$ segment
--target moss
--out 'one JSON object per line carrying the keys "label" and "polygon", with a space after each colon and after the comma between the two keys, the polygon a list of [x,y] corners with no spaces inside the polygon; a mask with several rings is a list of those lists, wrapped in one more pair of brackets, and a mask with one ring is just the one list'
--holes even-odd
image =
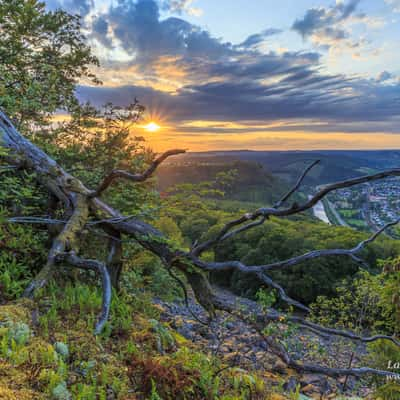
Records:
{"label": "moss", "polygon": [[8,327],[8,334],[11,341],[15,341],[16,344],[20,346],[23,345],[28,342],[31,335],[31,331],[29,326],[26,323],[22,322],[10,322],[5,325]]}
{"label": "moss", "polygon": [[64,381],[60,383],[52,390],[52,396],[54,400],[71,400],[72,398],[71,393],[68,391],[66,383]]}
{"label": "moss", "polygon": [[[248,371],[233,371],[223,359],[208,355],[199,344],[186,340],[168,325],[159,321],[159,310],[151,308],[147,301],[132,303],[131,299],[121,296],[114,305],[114,311],[107,332],[100,336],[93,336],[92,329],[94,319],[97,314],[97,295],[80,286],[65,286],[61,296],[60,288],[50,285],[38,299],[39,321],[45,321],[45,330],[42,323],[34,325],[32,321],[32,312],[37,309],[34,303],[25,300],[0,307],[0,399],[36,400],[95,399],[111,398],[119,400],[156,398],[156,394],[165,400],[171,399],[198,398],[209,399],[213,398],[242,400],[248,398],[249,385],[256,398],[268,398],[269,394],[263,382],[270,381],[261,374]],[[24,338],[29,331],[29,340],[9,340],[10,334],[18,336],[19,331]],[[49,310],[49,297],[52,305]]]}
{"label": "moss", "polygon": [[69,349],[67,345],[65,343],[61,342],[56,342],[54,345],[55,350],[65,361],[69,356]]}
{"label": "moss", "polygon": [[43,395],[34,392],[30,390],[22,389],[12,389],[8,387],[3,387],[0,382],[0,399],[5,400],[37,400],[44,399]]}
{"label": "moss", "polygon": [[32,311],[34,310],[35,306],[33,301],[26,299],[22,299],[15,302],[0,306],[0,325],[8,321],[18,322],[22,322],[28,324],[31,322],[32,316]]}
{"label": "moss", "polygon": [[0,399],[5,400],[40,400],[45,399],[44,394],[33,389],[30,384],[30,372],[14,366],[7,362],[0,361]]}

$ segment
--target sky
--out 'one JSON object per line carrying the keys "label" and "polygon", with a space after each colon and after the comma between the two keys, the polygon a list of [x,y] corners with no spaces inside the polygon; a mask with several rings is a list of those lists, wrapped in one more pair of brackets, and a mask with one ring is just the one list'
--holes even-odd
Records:
{"label": "sky", "polygon": [[[157,152],[178,146],[193,151],[243,149],[266,150],[341,149],[400,149],[400,0],[112,0],[46,0],[48,9],[62,8],[82,16],[83,30],[102,66],[94,70],[103,84],[96,87],[82,81],[77,90],[78,99],[100,106],[109,101],[124,107],[137,98],[147,108],[143,122],[136,129]],[[151,133],[144,128],[152,120],[161,128]]]}

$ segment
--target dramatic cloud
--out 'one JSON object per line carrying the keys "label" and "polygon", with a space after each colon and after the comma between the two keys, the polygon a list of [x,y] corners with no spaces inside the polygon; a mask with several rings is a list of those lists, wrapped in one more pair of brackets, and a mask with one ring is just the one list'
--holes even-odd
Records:
{"label": "dramatic cloud", "polygon": [[[400,83],[396,84],[388,72],[384,72],[376,79],[365,79],[328,74],[321,64],[321,55],[316,52],[288,51],[277,52],[268,49],[268,42],[264,43],[268,37],[281,33],[279,29],[268,29],[250,36],[241,43],[233,44],[212,36],[208,31],[177,17],[163,18],[162,4],[153,0],[121,0],[91,18],[91,40],[101,44],[105,49],[126,54],[123,62],[110,58],[104,61],[100,77],[105,83],[105,88],[79,87],[78,94],[80,99],[93,101],[99,106],[108,101],[127,106],[136,97],[151,110],[156,109],[170,121],[177,125],[195,120],[212,121],[231,121],[245,125],[254,132],[268,131],[264,124],[279,120],[297,121],[293,129],[315,130],[318,125],[322,132],[337,127],[350,132],[365,128],[368,121],[368,130],[379,129],[386,132],[397,132],[400,109]],[[366,18],[355,14],[358,1],[338,2],[331,8],[308,9],[304,18],[295,22],[292,28],[307,38],[323,37],[326,41],[349,41],[349,31],[344,23],[353,18]],[[168,1],[168,8],[176,13],[191,4],[186,1]],[[184,131],[199,136],[203,128],[186,126]],[[215,133],[226,133],[229,128],[214,129]],[[236,132],[245,134],[246,128]]]}
{"label": "dramatic cloud", "polygon": [[350,0],[345,3],[344,1],[338,1],[331,7],[321,7],[308,9],[303,18],[295,20],[291,28],[298,33],[305,39],[310,39],[313,44],[320,49],[331,50],[350,51],[354,57],[359,57],[362,48],[368,49],[369,41],[362,36],[356,38],[352,37],[352,25],[360,23],[366,26],[376,28],[381,26],[385,23],[379,18],[373,18],[369,17],[363,13],[357,12],[357,7],[361,0]]}
{"label": "dramatic cloud", "polygon": [[[313,34],[322,32],[330,36],[332,35],[341,37],[343,36],[343,32],[334,28],[333,25],[337,24],[347,19],[355,11],[360,0],[351,0],[346,4],[342,2],[337,2],[332,8],[313,8],[308,10],[303,18],[295,21],[292,27],[292,29],[298,32],[304,37],[310,36]],[[336,31],[342,32],[340,34]]]}
{"label": "dramatic cloud", "polygon": [[283,32],[281,29],[269,28],[260,33],[254,34],[251,35],[247,37],[247,39],[237,46],[240,47],[247,48],[251,47],[256,46],[265,41],[265,39],[271,36],[279,34]]}
{"label": "dramatic cloud", "polygon": [[385,126],[387,131],[392,131],[394,126],[398,126],[398,117],[400,109],[400,83],[383,86],[373,80],[345,80],[340,76],[334,77],[299,74],[291,79],[265,85],[248,81],[211,83],[188,86],[173,95],[147,87],[131,86],[108,88],[80,87],[77,95],[83,100],[94,99],[99,107],[108,100],[124,106],[137,97],[151,109],[155,106],[171,121],[209,120],[214,121],[251,121],[261,123],[268,121],[285,120],[313,119],[332,124],[346,123],[349,128],[354,123],[362,123],[364,130],[374,130],[378,126]]}
{"label": "dramatic cloud", "polygon": [[182,19],[173,17],[161,21],[159,7],[157,2],[153,0],[120,0],[116,6],[111,6],[107,14],[100,15],[93,23],[92,29],[94,37],[107,47],[112,46],[107,38],[102,39],[103,32],[110,30],[114,39],[120,44],[125,51],[135,56],[136,62],[147,63],[160,56],[171,55],[186,55],[191,57],[209,56],[213,57],[231,53],[231,47],[230,43],[222,43],[213,37],[206,31],[189,23]]}

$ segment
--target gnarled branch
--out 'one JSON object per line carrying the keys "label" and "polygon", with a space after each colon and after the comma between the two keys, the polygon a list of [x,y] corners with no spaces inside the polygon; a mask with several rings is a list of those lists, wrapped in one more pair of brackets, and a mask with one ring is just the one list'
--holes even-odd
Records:
{"label": "gnarled branch", "polygon": [[[247,229],[238,229],[234,231],[230,230],[249,221],[255,221],[261,218],[262,223],[271,216],[280,217],[284,217],[297,214],[307,210],[313,207],[329,193],[336,190],[374,181],[384,179],[390,177],[400,176],[400,168],[396,168],[369,175],[367,175],[338,182],[326,185],[307,201],[303,204],[294,203],[291,207],[280,209],[273,207],[270,208],[266,207],[260,208],[253,212],[247,213],[240,217],[227,223],[216,236],[216,238],[197,245],[192,253],[198,255],[202,252],[214,246],[224,240]],[[250,227],[257,225],[254,222]]]}
{"label": "gnarled branch", "polygon": [[114,180],[122,178],[134,182],[143,182],[147,180],[152,175],[159,165],[169,157],[176,155],[182,154],[186,152],[186,150],[180,149],[174,149],[163,153],[152,162],[147,170],[142,173],[138,174],[134,174],[124,170],[114,170],[105,177],[96,190],[89,196],[94,197],[100,196],[102,192],[106,190],[113,182]]}
{"label": "gnarled branch", "polygon": [[300,177],[293,188],[289,190],[290,191],[281,198],[276,204],[275,202],[274,208],[278,209],[279,208],[296,192],[307,175],[310,170],[319,163],[320,163],[320,160],[316,160],[306,168]]}
{"label": "gnarled branch", "polygon": [[377,239],[377,237],[390,227],[400,223],[400,219],[389,223],[384,226],[367,239],[359,243],[354,247],[350,249],[332,249],[316,250],[297,256],[285,260],[263,265],[252,266],[248,266],[239,261],[215,262],[204,262],[193,257],[192,258],[196,265],[208,271],[222,271],[237,270],[243,273],[251,273],[258,274],[269,270],[280,269],[296,265],[306,261],[331,256],[348,256],[358,262],[362,262],[362,260],[356,256],[366,245]]}

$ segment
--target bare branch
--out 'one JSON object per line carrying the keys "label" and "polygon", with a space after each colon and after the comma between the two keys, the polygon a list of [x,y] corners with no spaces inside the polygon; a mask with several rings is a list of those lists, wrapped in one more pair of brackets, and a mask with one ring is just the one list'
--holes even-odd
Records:
{"label": "bare branch", "polygon": [[286,364],[290,367],[300,372],[318,373],[337,378],[341,376],[350,375],[359,377],[367,375],[390,376],[395,375],[391,372],[368,368],[331,368],[323,366],[311,364],[304,364],[292,359],[285,347],[278,340],[278,338],[264,334],[264,326],[271,322],[278,322],[284,324],[288,322],[295,323],[314,332],[321,333],[330,336],[339,336],[347,338],[354,341],[358,341],[366,343],[378,340],[389,340],[400,347],[400,342],[393,337],[382,335],[377,335],[370,337],[365,337],[359,336],[351,332],[327,328],[321,326],[305,320],[299,317],[284,314],[270,308],[267,313],[256,303],[250,300],[241,299],[229,292],[225,291],[215,296],[215,301],[220,309],[232,314],[253,326],[257,331],[267,342],[270,350]]}
{"label": "bare branch", "polygon": [[288,304],[298,308],[308,313],[308,312],[312,311],[308,307],[297,301],[289,297],[286,293],[282,286],[281,286],[275,282],[268,276],[264,273],[258,273],[257,275],[262,282],[276,290],[277,290],[278,294],[282,301],[283,301]]}
{"label": "bare branch", "polygon": [[334,368],[308,363],[302,363],[293,359],[283,345],[275,338],[271,336],[266,336],[258,329],[259,334],[264,337],[273,353],[281,359],[288,367],[292,368],[301,373],[307,372],[314,374],[322,374],[334,378],[338,378],[342,376],[347,376],[349,375],[357,377],[362,377],[368,375],[372,375],[386,377],[396,377],[400,378],[400,374],[394,374],[393,372],[366,367],[358,368]]}
{"label": "bare branch", "polygon": [[194,246],[191,252],[194,256],[200,256],[203,252],[211,247],[215,246],[216,244],[234,236],[237,234],[253,228],[263,224],[267,218],[263,217],[256,221],[251,222],[233,231],[230,231],[231,228],[251,219],[252,219],[249,214],[245,214],[244,216],[236,220],[230,222],[225,225],[216,237],[198,245]]}
{"label": "bare branch", "polygon": [[186,287],[183,281],[175,274],[170,266],[169,267],[168,265],[167,270],[169,274],[180,286],[184,295],[184,299],[186,307],[194,319],[203,325],[208,326],[210,325],[209,321],[203,321],[190,307],[188,295]]}
{"label": "bare branch", "polygon": [[390,227],[400,223],[400,219],[397,220],[389,223],[380,229],[367,239],[361,242],[351,249],[333,249],[317,250],[311,251],[302,255],[293,257],[289,259],[268,264],[255,266],[248,266],[239,261],[215,262],[204,262],[192,257],[193,261],[200,267],[208,271],[222,271],[237,270],[244,273],[253,273],[258,274],[270,270],[283,268],[293,266],[306,261],[323,257],[332,256],[348,256],[358,262],[363,261],[355,255],[363,250],[366,245],[376,240],[378,236]]}
{"label": "bare branch", "polygon": [[6,172],[8,171],[17,169],[17,167],[15,166],[9,165],[5,165],[7,166],[0,166],[0,173],[5,171]]}
{"label": "bare branch", "polygon": [[372,368],[365,367],[357,368],[333,368],[321,366],[313,364],[303,364],[293,360],[289,361],[288,366],[293,368],[300,372],[306,372],[316,374],[322,374],[333,378],[337,378],[349,375],[357,377],[362,377],[368,375],[372,375],[384,377],[396,377],[396,379],[400,379],[400,375],[389,371],[380,370]]}
{"label": "bare branch", "polygon": [[300,205],[295,203],[290,208],[280,209],[275,207],[267,208],[261,208],[253,212],[245,214],[241,217],[231,221],[224,226],[216,238],[200,244],[195,248],[193,254],[198,255],[205,250],[210,248],[222,241],[248,229],[238,229],[232,232],[232,234],[228,234],[234,227],[239,226],[248,221],[254,221],[259,218],[263,218],[259,224],[252,224],[249,228],[262,223],[271,216],[282,217],[289,216],[303,212],[311,208],[332,191],[360,184],[383,179],[389,177],[400,176],[400,168],[388,170],[379,173],[341,181],[327,185],[319,191],[305,203]]}
{"label": "bare branch", "polygon": [[175,155],[182,154],[186,152],[186,150],[178,149],[173,149],[175,150],[170,150],[162,154],[154,160],[146,171],[140,174],[134,174],[124,170],[113,170],[110,174],[106,176],[100,184],[96,191],[89,196],[96,197],[98,196],[111,185],[114,180],[121,178],[123,178],[133,182],[143,182],[147,180],[154,172],[161,163],[169,157]]}
{"label": "bare branch", "polygon": [[367,343],[373,342],[379,340],[388,340],[392,342],[396,345],[400,347],[400,341],[395,338],[395,337],[387,335],[375,335],[368,337],[364,337],[356,334],[350,331],[342,330],[335,329],[322,326],[318,324],[313,323],[302,318],[297,316],[287,316],[286,319],[291,322],[296,323],[306,328],[326,334],[330,335],[339,336],[350,339],[356,341]]}
{"label": "bare branch", "polygon": [[79,257],[73,252],[67,253],[61,253],[57,255],[56,260],[58,262],[64,261],[71,265],[81,269],[87,270],[91,270],[96,272],[100,275],[102,283],[102,306],[101,313],[96,324],[95,330],[95,334],[100,334],[104,327],[104,326],[108,319],[110,310],[112,290],[111,287],[111,282],[108,270],[106,265],[96,260],[83,259]]}
{"label": "bare branch", "polygon": [[301,205],[297,205],[281,210],[277,210],[273,208],[261,208],[254,213],[255,215],[274,216],[288,216],[302,212],[311,208],[315,205],[329,193],[336,190],[353,186],[390,177],[400,176],[400,168],[394,168],[396,169],[386,170],[376,174],[361,176],[361,177],[349,179],[326,185],[305,203]]}
{"label": "bare branch", "polygon": [[10,223],[25,224],[31,224],[50,225],[64,225],[69,221],[65,220],[61,220],[43,217],[35,217],[26,216],[22,217],[12,217],[7,219],[6,222]]}
{"label": "bare branch", "polygon": [[281,207],[298,189],[308,173],[311,169],[319,163],[320,163],[320,160],[317,160],[307,167],[299,178],[297,182],[293,188],[285,195],[284,195],[282,199],[277,202],[273,207],[277,209]]}

